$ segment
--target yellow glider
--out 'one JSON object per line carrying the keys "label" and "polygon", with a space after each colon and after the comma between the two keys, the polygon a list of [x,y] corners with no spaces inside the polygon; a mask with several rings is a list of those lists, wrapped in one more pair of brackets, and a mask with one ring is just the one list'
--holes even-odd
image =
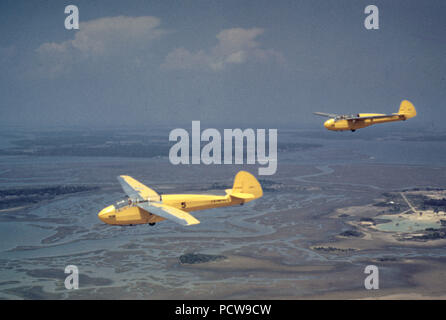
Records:
{"label": "yellow glider", "polygon": [[343,131],[350,130],[353,132],[358,129],[366,127],[374,124],[406,120],[416,116],[416,110],[412,103],[407,100],[402,100],[398,113],[388,114],[362,113],[354,115],[342,115],[330,114],[318,112],[314,112],[314,114],[331,118],[324,123],[324,127],[329,130],[336,131]]}
{"label": "yellow glider", "polygon": [[99,219],[108,224],[115,225],[127,225],[146,224],[153,225],[156,223],[167,219],[187,226],[201,223],[188,212],[202,210],[212,208],[236,205],[241,205],[245,203],[261,197],[263,192],[260,184],[254,176],[245,171],[239,171],[235,177],[232,190],[227,188],[225,196],[215,195],[189,194],[167,194],[161,196],[153,190],[129,176],[122,175],[117,178],[128,196],[128,200],[123,200],[107,207],[100,211],[98,215]]}

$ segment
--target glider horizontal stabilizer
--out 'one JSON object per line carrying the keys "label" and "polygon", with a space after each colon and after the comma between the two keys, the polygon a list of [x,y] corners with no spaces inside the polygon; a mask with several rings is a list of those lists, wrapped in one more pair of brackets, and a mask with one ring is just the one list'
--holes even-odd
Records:
{"label": "glider horizontal stabilizer", "polygon": [[248,193],[236,192],[232,192],[232,189],[228,189],[227,188],[226,193],[232,197],[234,197],[240,199],[247,200],[251,200],[256,199],[255,195]]}

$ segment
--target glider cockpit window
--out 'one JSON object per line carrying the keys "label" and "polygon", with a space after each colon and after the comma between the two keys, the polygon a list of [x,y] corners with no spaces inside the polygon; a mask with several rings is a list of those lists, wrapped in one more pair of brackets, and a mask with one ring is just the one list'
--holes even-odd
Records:
{"label": "glider cockpit window", "polygon": [[118,210],[130,205],[128,200],[120,200],[122,201],[118,201],[115,205],[115,208]]}

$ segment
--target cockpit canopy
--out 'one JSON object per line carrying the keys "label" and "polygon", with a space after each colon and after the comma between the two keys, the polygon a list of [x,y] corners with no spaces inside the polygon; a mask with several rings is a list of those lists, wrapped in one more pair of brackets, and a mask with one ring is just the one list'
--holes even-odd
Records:
{"label": "cockpit canopy", "polygon": [[119,210],[125,207],[127,207],[131,205],[131,203],[130,199],[124,199],[122,200],[121,200],[117,202],[116,202],[114,206],[115,206],[116,210]]}

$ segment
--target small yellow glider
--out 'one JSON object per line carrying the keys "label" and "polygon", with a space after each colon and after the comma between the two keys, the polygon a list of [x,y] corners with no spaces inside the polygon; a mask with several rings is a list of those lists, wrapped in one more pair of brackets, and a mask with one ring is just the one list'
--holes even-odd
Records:
{"label": "small yellow glider", "polygon": [[188,212],[220,207],[236,205],[241,205],[245,203],[256,199],[262,197],[263,192],[260,184],[254,176],[245,171],[241,171],[236,174],[232,190],[227,188],[225,196],[215,195],[189,194],[167,194],[161,196],[153,190],[129,176],[121,175],[118,179],[129,199],[120,201],[101,210],[98,215],[99,219],[108,224],[115,225],[127,225],[146,224],[153,225],[156,223],[167,219],[187,226],[201,223]]}
{"label": "small yellow glider", "polygon": [[324,123],[325,128],[332,131],[343,131],[350,130],[353,132],[358,129],[366,127],[374,124],[406,120],[416,116],[416,110],[412,103],[407,100],[402,100],[398,113],[388,114],[362,113],[354,115],[342,115],[330,114],[319,112],[314,112],[314,114],[331,118]]}

